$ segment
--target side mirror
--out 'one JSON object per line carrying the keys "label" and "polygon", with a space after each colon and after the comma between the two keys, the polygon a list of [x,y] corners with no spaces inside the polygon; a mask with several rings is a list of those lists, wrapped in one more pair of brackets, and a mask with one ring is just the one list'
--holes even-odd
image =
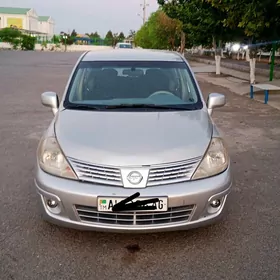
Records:
{"label": "side mirror", "polygon": [[44,92],[41,96],[41,101],[44,106],[52,108],[52,111],[54,115],[57,113],[59,106],[59,100],[58,95],[54,92]]}
{"label": "side mirror", "polygon": [[222,94],[216,93],[212,93],[208,95],[207,103],[208,111],[209,115],[212,115],[213,111],[213,109],[220,107],[223,107],[226,103],[226,99],[224,95]]}

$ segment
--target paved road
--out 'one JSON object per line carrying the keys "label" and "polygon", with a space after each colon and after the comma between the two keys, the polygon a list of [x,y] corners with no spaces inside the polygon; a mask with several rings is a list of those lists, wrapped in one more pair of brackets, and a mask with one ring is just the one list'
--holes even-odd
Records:
{"label": "paved road", "polygon": [[[0,109],[0,156],[1,160],[0,169],[1,182],[0,187],[0,279],[28,280],[47,279],[77,279],[81,280],[94,279],[135,279],[181,279],[234,280],[238,279],[269,280],[279,279],[280,271],[280,181],[279,177],[280,139],[280,112],[268,106],[228,92],[221,88],[200,82],[202,90],[206,93],[213,92],[225,92],[229,105],[216,111],[214,117],[226,137],[231,153],[235,179],[234,189],[228,201],[227,215],[223,222],[210,227],[184,232],[144,235],[128,235],[82,232],[60,228],[42,222],[38,213],[38,202],[33,183],[35,152],[39,137],[52,118],[50,110],[40,105],[40,93],[47,89],[62,92],[69,73],[79,54],[72,53],[0,52],[0,92],[1,96]],[[125,247],[138,244],[141,250],[132,254]]]}

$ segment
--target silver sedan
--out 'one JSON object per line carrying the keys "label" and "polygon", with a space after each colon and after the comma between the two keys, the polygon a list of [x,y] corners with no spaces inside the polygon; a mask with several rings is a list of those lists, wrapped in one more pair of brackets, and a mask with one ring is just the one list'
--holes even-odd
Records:
{"label": "silver sedan", "polygon": [[61,102],[55,92],[44,92],[41,97],[42,103],[52,109],[54,117],[39,143],[37,154],[35,184],[41,203],[42,212],[45,220],[62,226],[85,230],[124,232],[149,232],[183,230],[206,225],[215,222],[221,218],[232,183],[230,160],[226,146],[211,117],[213,109],[226,105],[225,95],[215,93],[210,94],[206,103],[193,73],[184,57],[175,52],[130,49],[117,51],[111,50],[84,53],[77,62],[71,74]]}

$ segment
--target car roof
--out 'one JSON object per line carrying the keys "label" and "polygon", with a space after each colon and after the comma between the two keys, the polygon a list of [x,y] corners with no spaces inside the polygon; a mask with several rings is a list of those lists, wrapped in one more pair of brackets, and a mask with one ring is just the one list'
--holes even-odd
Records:
{"label": "car roof", "polygon": [[115,50],[117,49],[112,49],[108,50],[91,51],[87,52],[82,59],[82,61],[175,61],[183,61],[182,57],[178,53],[169,51],[154,50],[140,49],[127,49],[125,50],[121,49]]}

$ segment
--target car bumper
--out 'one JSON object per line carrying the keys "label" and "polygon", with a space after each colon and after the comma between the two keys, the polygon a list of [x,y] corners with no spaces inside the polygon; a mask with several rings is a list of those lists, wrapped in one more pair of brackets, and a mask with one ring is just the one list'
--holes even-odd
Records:
{"label": "car bumper", "polygon": [[[118,232],[158,232],[184,230],[208,225],[218,221],[222,216],[226,202],[227,197],[230,192],[232,184],[232,177],[230,167],[223,173],[210,178],[195,181],[191,181],[169,185],[164,185],[139,189],[131,189],[113,186],[105,186],[60,178],[48,174],[43,171],[37,166],[35,181],[36,188],[40,197],[42,210],[44,219],[50,222],[64,227],[73,228],[80,230],[88,230]],[[97,200],[98,196],[119,197],[127,197],[138,191],[144,197],[155,197],[168,196],[168,212],[154,213],[144,217],[148,218],[143,223],[143,216],[138,213],[131,213],[127,216],[116,215],[115,213],[103,213],[97,211]],[[46,203],[49,198],[58,201],[58,206],[55,208],[50,208]],[[210,206],[210,202],[215,199],[220,199],[221,203],[220,208],[214,208]],[[87,210],[86,215],[91,218],[85,221],[80,214],[80,208]]]}

